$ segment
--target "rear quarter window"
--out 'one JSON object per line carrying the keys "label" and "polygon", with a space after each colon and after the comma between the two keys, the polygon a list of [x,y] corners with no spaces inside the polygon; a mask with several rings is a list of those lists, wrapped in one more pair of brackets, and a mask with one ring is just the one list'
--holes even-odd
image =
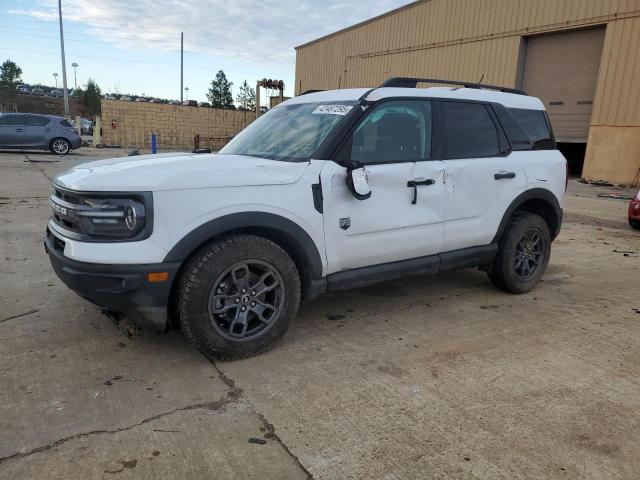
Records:
{"label": "rear quarter window", "polygon": [[532,141],[535,149],[552,149],[556,148],[552,132],[545,112],[541,110],[536,110],[509,108],[508,110],[511,115],[528,135]]}
{"label": "rear quarter window", "polygon": [[67,120],[62,120],[60,123],[62,126],[70,128],[75,128],[73,124]]}

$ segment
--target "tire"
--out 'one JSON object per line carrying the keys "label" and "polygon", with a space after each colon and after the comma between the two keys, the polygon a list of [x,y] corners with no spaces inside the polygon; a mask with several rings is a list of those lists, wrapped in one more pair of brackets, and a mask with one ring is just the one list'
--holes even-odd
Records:
{"label": "tire", "polygon": [[185,266],[180,278],[176,302],[183,333],[195,347],[209,359],[231,360],[252,356],[268,351],[282,338],[290,323],[297,315],[301,297],[300,278],[295,264],[286,252],[276,244],[262,237],[250,235],[235,235],[213,241],[198,250]]}
{"label": "tire", "polygon": [[536,286],[544,275],[549,261],[551,248],[551,237],[548,225],[540,215],[527,212],[516,212],[509,222],[498,244],[498,251],[488,275],[492,284],[502,290],[516,294],[520,294],[528,292]]}
{"label": "tire", "polygon": [[629,223],[631,227],[635,229],[640,230],[640,221],[630,218],[629,219]]}
{"label": "tire", "polygon": [[55,138],[50,142],[49,149],[51,152],[57,155],[66,155],[70,152],[72,147],[70,142],[63,138],[59,137]]}

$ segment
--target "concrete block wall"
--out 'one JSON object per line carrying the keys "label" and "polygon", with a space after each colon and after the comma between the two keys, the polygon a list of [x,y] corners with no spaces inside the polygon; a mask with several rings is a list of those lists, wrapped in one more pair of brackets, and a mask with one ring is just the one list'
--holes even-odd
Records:
{"label": "concrete block wall", "polygon": [[[151,148],[151,133],[157,133],[158,149],[194,149],[194,135],[199,134],[201,138],[200,147],[222,148],[227,141],[228,137],[236,134],[257,118],[255,112],[217,109],[212,108],[112,100],[101,100],[102,138],[103,143],[119,145],[123,147]],[[206,137],[214,137],[221,140],[209,141]],[[113,120],[117,126],[112,127]]]}

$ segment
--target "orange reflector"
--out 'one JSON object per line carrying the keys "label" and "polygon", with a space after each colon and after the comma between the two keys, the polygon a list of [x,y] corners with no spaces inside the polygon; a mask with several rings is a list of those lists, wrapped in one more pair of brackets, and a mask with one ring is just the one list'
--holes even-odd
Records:
{"label": "orange reflector", "polygon": [[152,273],[148,273],[147,277],[149,282],[151,283],[164,282],[168,280],[169,276],[169,272],[154,272]]}

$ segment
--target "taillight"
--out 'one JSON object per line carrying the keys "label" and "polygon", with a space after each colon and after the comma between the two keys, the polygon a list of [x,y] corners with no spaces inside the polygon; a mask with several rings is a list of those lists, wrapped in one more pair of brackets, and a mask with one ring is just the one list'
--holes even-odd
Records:
{"label": "taillight", "polygon": [[566,160],[565,162],[566,168],[565,185],[565,192],[566,192],[568,188],[569,170],[568,162]]}

